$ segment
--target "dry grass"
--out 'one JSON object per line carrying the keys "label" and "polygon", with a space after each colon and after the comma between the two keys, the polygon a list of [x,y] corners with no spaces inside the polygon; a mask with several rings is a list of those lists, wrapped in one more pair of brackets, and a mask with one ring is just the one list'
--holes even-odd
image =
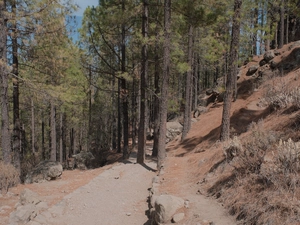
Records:
{"label": "dry grass", "polygon": [[[252,224],[259,225],[270,224],[274,225],[289,224],[300,224],[300,204],[299,200],[300,196],[300,142],[295,142],[290,139],[286,141],[278,140],[274,132],[266,131],[262,120],[257,123],[252,123],[249,127],[249,134],[242,139],[238,137],[234,137],[230,142],[224,145],[224,152],[230,156],[228,162],[236,168],[232,186],[226,189],[223,185],[222,199],[232,215],[235,215],[240,224]],[[266,154],[271,152],[273,156],[271,161],[265,161]]]}
{"label": "dry grass", "polygon": [[7,193],[8,189],[11,187],[16,186],[19,182],[19,173],[12,164],[4,164],[4,162],[0,161],[0,189],[2,192],[3,193]]}

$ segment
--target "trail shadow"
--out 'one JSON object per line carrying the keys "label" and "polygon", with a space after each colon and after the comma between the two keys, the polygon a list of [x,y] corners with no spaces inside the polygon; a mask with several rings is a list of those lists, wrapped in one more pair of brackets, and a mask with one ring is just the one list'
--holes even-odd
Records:
{"label": "trail shadow", "polygon": [[235,134],[239,135],[247,131],[249,123],[256,122],[259,120],[264,118],[269,115],[272,111],[269,107],[265,109],[257,111],[258,110],[251,110],[243,108],[242,108],[236,112],[231,116],[231,124],[230,124],[232,129]]}
{"label": "trail shadow", "polygon": [[[239,135],[247,131],[248,125],[252,122],[256,122],[260,119],[262,119],[269,115],[272,111],[269,107],[264,110],[251,110],[243,108],[240,109],[231,116],[231,122],[230,126],[232,130],[233,133]],[[221,125],[217,126],[219,127],[216,127],[210,131],[207,135],[198,137],[189,138],[180,143],[178,146],[182,147],[186,152],[180,154],[174,155],[177,157],[182,157],[186,155],[188,153],[194,150],[198,144],[207,140],[208,144],[212,144],[219,140],[220,136],[221,129]],[[170,145],[167,149],[167,151],[170,151],[174,146]]]}

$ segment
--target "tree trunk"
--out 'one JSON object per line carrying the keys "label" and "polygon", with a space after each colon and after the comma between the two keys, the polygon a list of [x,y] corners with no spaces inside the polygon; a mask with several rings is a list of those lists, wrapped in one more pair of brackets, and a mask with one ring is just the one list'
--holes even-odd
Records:
{"label": "tree trunk", "polygon": [[64,134],[63,127],[63,114],[61,111],[60,116],[60,140],[59,155],[60,163],[63,163],[63,138]]}
{"label": "tree trunk", "polygon": [[[145,40],[142,47],[142,51],[141,74],[140,84],[141,92],[140,115],[139,131],[138,136],[138,144],[137,163],[142,164],[144,163],[145,158],[146,136],[146,130],[148,106],[148,93],[147,95],[148,87],[147,83],[148,79],[148,46]],[[146,40],[148,36],[148,0],[143,0],[143,11],[142,32],[143,38]]]}
{"label": "tree trunk", "polygon": [[281,0],[280,15],[280,37],[279,48],[282,48],[284,44],[284,12],[285,14],[284,10],[285,12],[284,7],[284,0]]}
{"label": "tree trunk", "polygon": [[42,155],[44,160],[48,159],[47,158],[46,150],[45,145],[45,127],[44,116],[42,113]]}
{"label": "tree trunk", "polygon": [[[129,144],[129,125],[128,104],[128,95],[127,84],[126,80],[123,76],[121,79],[122,102],[123,108],[123,155],[123,159],[127,159],[129,156],[129,148],[128,150]],[[121,54],[121,71],[123,75],[126,71],[126,43],[125,22],[122,25],[122,33]],[[125,0],[122,0],[122,8],[123,14],[125,11]]]}
{"label": "tree trunk", "polygon": [[9,122],[8,93],[8,80],[7,57],[7,39],[6,14],[6,0],[0,0],[0,68],[2,88],[1,91],[1,120],[2,118],[1,125],[1,147],[3,155],[3,160],[5,164],[11,163],[11,138],[9,126]]}
{"label": "tree trunk", "polygon": [[50,112],[50,116],[51,138],[51,143],[50,160],[52,161],[56,161],[56,123],[55,119],[56,115],[56,111],[54,103],[51,101],[50,105],[51,109]]}
{"label": "tree trunk", "polygon": [[224,99],[223,111],[221,129],[221,133],[220,137],[221,141],[224,141],[229,139],[230,135],[230,113],[232,96],[234,81],[237,78],[236,75],[238,59],[238,53],[240,33],[240,22],[241,10],[242,0],[235,0],[234,3],[234,12],[233,19],[232,32],[230,50],[228,74],[226,84],[226,89]]}
{"label": "tree trunk", "polygon": [[191,104],[191,100],[192,96],[191,97],[192,89],[192,69],[193,49],[193,25],[190,24],[189,26],[188,39],[188,57],[187,55],[188,61],[189,69],[187,72],[186,78],[185,97],[185,102],[184,119],[183,130],[181,140],[182,142],[186,137],[186,136],[190,129],[191,125],[191,108],[192,108]]}
{"label": "tree trunk", "polygon": [[166,127],[168,107],[168,89],[169,85],[170,63],[170,44],[171,42],[170,38],[171,18],[171,0],[164,0],[164,28],[163,61],[163,76],[161,92],[160,105],[160,123],[159,127],[158,150],[158,157],[157,168],[159,172],[163,168],[166,155]]}
{"label": "tree trunk", "polygon": [[[153,106],[153,112],[154,122],[153,120],[154,126],[154,131],[153,135],[154,137],[153,144],[152,157],[157,157],[158,153],[158,148],[159,128],[160,119],[159,108],[159,102],[160,84],[159,86],[160,81],[159,68],[160,70],[159,51],[159,17],[158,19],[159,13],[157,13],[155,32],[156,34],[154,54],[155,54],[154,59],[154,88],[155,92]],[[157,12],[159,12],[159,8],[157,8]],[[159,0],[158,0],[157,5],[159,5]]]}
{"label": "tree trunk", "polygon": [[121,98],[121,81],[119,78],[118,83],[118,99],[117,103],[118,111],[118,116],[117,129],[118,135],[117,133],[118,138],[117,147],[117,152],[120,153],[121,153],[121,147],[122,131],[121,118],[122,113]]}
{"label": "tree trunk", "polygon": [[35,154],[35,119],[34,106],[34,102],[32,98],[31,101],[31,129],[32,145],[32,153]]}
{"label": "tree trunk", "polygon": [[[14,76],[13,79],[13,128],[13,138],[12,142],[13,148],[13,157],[14,165],[20,172],[21,170],[21,158],[20,160],[21,152],[21,136],[20,138],[21,132],[20,122],[19,103],[19,74],[18,53],[17,31],[17,27],[16,20],[17,19],[13,20],[11,39],[12,37],[12,50],[13,56],[12,54],[13,59],[12,64],[13,62],[13,70],[12,72]],[[12,12],[14,17],[16,17],[16,1],[12,1]]]}

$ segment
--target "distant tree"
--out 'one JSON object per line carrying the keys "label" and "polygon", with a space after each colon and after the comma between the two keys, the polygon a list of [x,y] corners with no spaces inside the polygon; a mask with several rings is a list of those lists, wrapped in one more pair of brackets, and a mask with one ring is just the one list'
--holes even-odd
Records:
{"label": "distant tree", "polygon": [[[148,110],[148,87],[147,83],[148,79],[148,45],[146,41],[147,40],[144,40],[142,45],[141,60],[141,75],[140,82],[141,92],[140,115],[139,131],[138,138],[138,146],[137,163],[141,163],[140,164],[144,163],[145,156],[146,136],[147,123],[148,117],[147,118]],[[147,0],[143,0],[143,4],[142,27],[142,34],[144,39],[147,39],[148,35],[148,9],[149,1]]]}
{"label": "distant tree", "polygon": [[8,76],[7,53],[7,16],[8,14],[6,8],[7,0],[0,0],[0,60],[1,86],[1,147],[3,155],[3,159],[6,164],[11,163],[11,135],[9,127],[9,111],[8,102],[9,98],[8,93]]}
{"label": "distant tree", "polygon": [[170,31],[171,25],[171,0],[164,0],[164,33],[163,56],[163,71],[162,82],[159,111],[160,115],[159,135],[158,142],[158,159],[157,168],[159,171],[163,169],[166,155],[166,127],[168,108],[168,90],[169,86],[170,64],[170,48],[171,40],[170,35],[171,29]]}
{"label": "distant tree", "polygon": [[234,12],[232,25],[231,40],[230,49],[229,62],[229,66],[227,76],[226,85],[226,89],[224,97],[224,101],[222,119],[221,129],[221,133],[220,137],[221,141],[225,141],[229,139],[230,135],[230,114],[232,97],[233,97],[234,80],[237,79],[238,53],[239,48],[240,30],[240,24],[241,12],[242,0],[235,0],[234,3]]}

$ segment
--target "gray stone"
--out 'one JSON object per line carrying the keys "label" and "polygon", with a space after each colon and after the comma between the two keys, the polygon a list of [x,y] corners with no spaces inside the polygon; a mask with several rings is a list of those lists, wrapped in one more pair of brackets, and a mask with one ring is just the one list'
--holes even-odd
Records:
{"label": "gray stone", "polygon": [[32,204],[28,204],[26,205],[22,205],[17,208],[16,211],[12,212],[9,219],[10,224],[17,223],[25,224],[26,223],[35,217],[37,214],[35,210],[35,206]]}
{"label": "gray stone", "polygon": [[256,74],[254,73],[258,70],[259,66],[257,65],[253,65],[251,66],[250,66],[246,74],[246,76],[252,76],[254,74]]}
{"label": "gray stone", "polygon": [[274,58],[275,56],[274,51],[272,50],[268,50],[270,51],[265,52],[264,56],[264,60],[267,62],[268,62]]}
{"label": "gray stone", "polygon": [[78,169],[85,170],[89,168],[90,168],[91,163],[93,159],[95,159],[92,153],[87,151],[81,151],[81,152],[77,154],[72,156],[75,160],[75,165]]}
{"label": "gray stone", "polygon": [[175,121],[173,122],[167,122],[166,127],[167,125],[166,141],[169,142],[172,140],[173,140],[179,135],[182,133],[183,127],[179,122],[175,122]]}
{"label": "gray stone", "polygon": [[62,165],[58,162],[52,161],[43,161],[37,165],[32,171],[27,174],[25,181],[25,183],[35,183],[33,182],[39,183],[48,180],[48,181],[51,180],[59,178],[62,175],[63,169]]}
{"label": "gray stone", "polygon": [[175,214],[172,219],[173,224],[174,223],[177,223],[184,219],[185,214],[183,213],[177,213],[179,214]]}
{"label": "gray stone", "polygon": [[194,114],[194,118],[196,118],[200,116],[200,115],[205,113],[209,110],[205,107],[203,106],[198,106],[194,111],[193,116]]}
{"label": "gray stone", "polygon": [[38,194],[26,188],[20,193],[20,200],[19,200],[22,205],[29,204],[37,205],[37,204],[41,202],[41,200]]}
{"label": "gray stone", "polygon": [[163,223],[167,222],[171,220],[173,215],[175,214],[177,210],[184,207],[184,200],[178,197],[170,195],[162,195],[158,197],[157,198],[155,202],[155,221],[158,223]]}

